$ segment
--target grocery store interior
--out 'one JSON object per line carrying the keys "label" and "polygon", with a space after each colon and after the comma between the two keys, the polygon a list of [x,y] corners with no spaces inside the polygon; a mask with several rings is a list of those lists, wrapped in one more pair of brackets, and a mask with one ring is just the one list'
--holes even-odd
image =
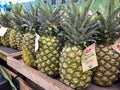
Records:
{"label": "grocery store interior", "polygon": [[0,0],[0,90],[120,90],[120,0]]}

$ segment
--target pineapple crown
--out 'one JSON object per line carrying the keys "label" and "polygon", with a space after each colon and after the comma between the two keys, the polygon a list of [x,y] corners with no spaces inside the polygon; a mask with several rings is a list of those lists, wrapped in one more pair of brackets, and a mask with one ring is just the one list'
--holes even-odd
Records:
{"label": "pineapple crown", "polygon": [[11,17],[12,15],[11,19],[12,17],[11,24],[13,27],[13,29],[14,27],[16,31],[18,29],[22,31],[24,30],[24,28],[20,26],[24,23],[22,19],[23,17],[24,19],[25,15],[23,8],[23,5],[21,4],[16,3],[18,4],[12,4],[12,2],[9,2],[11,6],[12,11],[11,12]]}
{"label": "pineapple crown", "polygon": [[25,16],[22,18],[21,19],[23,22],[24,23],[20,26],[26,29],[24,30],[27,32],[31,32],[35,33],[37,29],[38,30],[41,26],[41,24],[39,16],[40,12],[38,8],[39,7],[36,7],[32,4],[30,2],[30,10],[27,10],[27,8],[24,8],[24,10]]}
{"label": "pineapple crown", "polygon": [[120,16],[119,18],[118,13],[120,13],[120,7],[116,9],[114,7],[114,0],[108,0],[108,3],[106,9],[106,14],[101,14],[101,12],[97,11],[97,13],[99,17],[99,22],[101,25],[101,27],[97,30],[101,33],[98,34],[99,39],[98,43],[103,43],[101,44],[105,43],[103,44],[109,44],[107,45],[114,43],[114,41],[120,37]]}
{"label": "pineapple crown", "polygon": [[39,8],[37,8],[30,3],[30,10],[26,9],[28,8],[22,5],[23,4],[18,4],[18,3],[14,5],[10,2],[10,4],[12,8],[12,21],[11,22],[14,27],[15,28],[20,30],[24,32],[35,32],[36,29],[39,29],[40,25],[38,14],[40,13],[38,9]]}
{"label": "pineapple crown", "polygon": [[61,14],[63,13],[60,12],[62,7],[58,6],[55,8],[51,5],[49,3],[45,3],[41,1],[39,7],[39,12],[40,10],[39,17],[39,21],[41,22],[41,26],[39,30],[35,31],[40,35],[55,35],[53,36],[57,35],[57,34],[59,31],[58,27],[60,26]]}
{"label": "pineapple crown", "polygon": [[99,32],[96,31],[97,27],[98,29],[99,24],[97,23],[98,17],[94,15],[96,14],[90,15],[88,15],[88,12],[90,8],[91,3],[92,5],[92,0],[89,0],[85,2],[85,8],[84,6],[82,11],[81,12],[80,8],[77,7],[74,2],[70,3],[73,5],[68,5],[66,10],[65,11],[67,15],[62,17],[64,17],[64,24],[63,22],[64,27],[62,28],[64,28],[64,32],[61,32],[61,36],[62,35],[66,38],[67,42],[71,43],[72,45],[76,45],[82,47],[83,50],[88,44],[89,44],[93,42],[95,42],[93,35]]}
{"label": "pineapple crown", "polygon": [[11,18],[11,13],[10,12],[6,12],[2,14],[0,14],[0,23],[2,26],[11,28],[11,22],[10,24]]}

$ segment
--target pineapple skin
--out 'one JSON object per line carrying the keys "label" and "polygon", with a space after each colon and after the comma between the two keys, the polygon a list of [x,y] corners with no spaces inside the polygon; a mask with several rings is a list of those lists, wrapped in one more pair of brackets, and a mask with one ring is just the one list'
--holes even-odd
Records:
{"label": "pineapple skin", "polygon": [[36,62],[38,70],[45,74],[50,76],[52,77],[56,77],[58,75],[59,71],[59,55],[60,57],[59,50],[59,41],[56,37],[50,36],[42,36],[41,38],[40,36],[39,42],[40,40],[40,44],[39,48],[40,47],[37,54],[37,60]]}
{"label": "pineapple skin", "polygon": [[103,45],[98,45],[100,46],[97,46],[96,50],[98,62],[99,66],[94,69],[92,80],[93,83],[101,86],[112,86],[114,82],[118,79],[120,72],[119,73],[120,59],[120,54],[118,54],[114,49],[113,51],[112,45],[107,46]]}
{"label": "pineapple skin", "polygon": [[80,90],[85,88],[88,87],[91,81],[92,72],[91,70],[83,72],[81,63],[81,59],[82,57],[83,51],[81,50],[76,46],[65,46],[62,51],[61,54],[59,66],[60,66],[59,71],[61,79],[61,81],[67,85],[68,85],[73,88],[78,90],[78,89]]}
{"label": "pineapple skin", "polygon": [[1,38],[1,42],[3,46],[10,46],[9,41],[10,33],[11,29],[9,27],[8,29],[4,36],[2,37]]}
{"label": "pineapple skin", "polygon": [[17,48],[18,50],[22,50],[22,43],[24,35],[24,33],[23,32],[18,30],[18,32],[16,34],[16,40]]}
{"label": "pineapple skin", "polygon": [[22,47],[22,55],[24,63],[28,66],[35,67],[36,54],[35,51],[35,34],[31,33],[26,33],[23,38]]}
{"label": "pineapple skin", "polygon": [[0,45],[2,45],[1,39],[1,35],[0,38]]}
{"label": "pineapple skin", "polygon": [[17,31],[13,29],[10,31],[9,43],[11,48],[17,49],[16,38]]}

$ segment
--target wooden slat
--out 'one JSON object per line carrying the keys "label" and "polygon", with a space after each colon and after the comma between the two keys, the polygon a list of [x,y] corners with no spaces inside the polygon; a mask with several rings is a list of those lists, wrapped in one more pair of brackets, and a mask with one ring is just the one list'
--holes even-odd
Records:
{"label": "wooden slat", "polygon": [[22,55],[21,51],[13,49],[8,47],[2,46],[0,46],[0,58],[1,58],[5,61],[7,61],[7,57],[9,56],[13,56],[13,57],[17,56]]}
{"label": "wooden slat", "polygon": [[22,55],[22,52],[20,51],[18,52],[16,52],[9,55],[13,57],[14,57]]}
{"label": "wooden slat", "polygon": [[27,78],[26,77],[26,82],[36,90],[45,90],[45,89],[36,84]]}
{"label": "wooden slat", "polygon": [[34,69],[30,67],[25,65],[22,60],[16,60],[16,59],[12,57],[8,57],[7,64],[18,72],[20,73],[35,83],[40,86],[47,90],[73,90],[73,89],[67,86],[59,81],[52,78]]}
{"label": "wooden slat", "polygon": [[0,58],[1,58],[6,61],[7,61],[7,56],[9,56],[9,54],[5,52],[4,53],[1,49],[0,52]]}
{"label": "wooden slat", "polygon": [[16,78],[19,80],[20,84],[20,90],[35,90],[30,87],[30,85],[29,87],[25,81],[23,81],[20,77]]}
{"label": "wooden slat", "polygon": [[7,56],[10,55],[8,53],[1,50],[0,51],[1,53]]}
{"label": "wooden slat", "polygon": [[[35,90],[33,89],[29,86],[27,84],[22,78],[18,77],[17,79],[20,83],[20,90]],[[8,74],[9,75],[14,77],[18,76],[17,75],[8,69],[6,67],[2,66]]]}

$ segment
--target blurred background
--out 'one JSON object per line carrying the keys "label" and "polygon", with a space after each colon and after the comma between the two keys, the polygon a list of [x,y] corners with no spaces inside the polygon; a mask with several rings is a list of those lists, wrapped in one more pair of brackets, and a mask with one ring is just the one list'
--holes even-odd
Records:
{"label": "blurred background", "polygon": [[[30,6],[30,3],[35,4],[36,4],[37,6],[38,2],[45,1],[43,2],[51,4],[55,7],[59,5],[62,5],[71,3],[71,1],[72,0],[4,0],[0,0],[0,13],[4,13],[4,12],[12,10],[10,8],[9,1],[13,3],[13,4],[20,3],[24,4],[27,8],[28,6],[28,10]],[[106,4],[107,0],[92,0],[94,1],[94,5],[93,3],[92,8],[96,9],[97,10],[100,6],[101,10],[106,7],[107,2]],[[72,1],[77,2],[75,3],[79,6],[80,6],[84,5],[82,3],[87,0],[73,0]],[[115,0],[115,4],[116,2],[115,6],[118,7],[120,6],[120,1],[119,0]]]}
{"label": "blurred background", "polygon": [[0,0],[0,13],[4,13],[4,12],[12,10],[11,9],[9,3],[10,2],[12,2],[14,4],[18,3],[22,3],[26,5],[25,6],[29,7],[30,2],[34,2],[36,0]]}

